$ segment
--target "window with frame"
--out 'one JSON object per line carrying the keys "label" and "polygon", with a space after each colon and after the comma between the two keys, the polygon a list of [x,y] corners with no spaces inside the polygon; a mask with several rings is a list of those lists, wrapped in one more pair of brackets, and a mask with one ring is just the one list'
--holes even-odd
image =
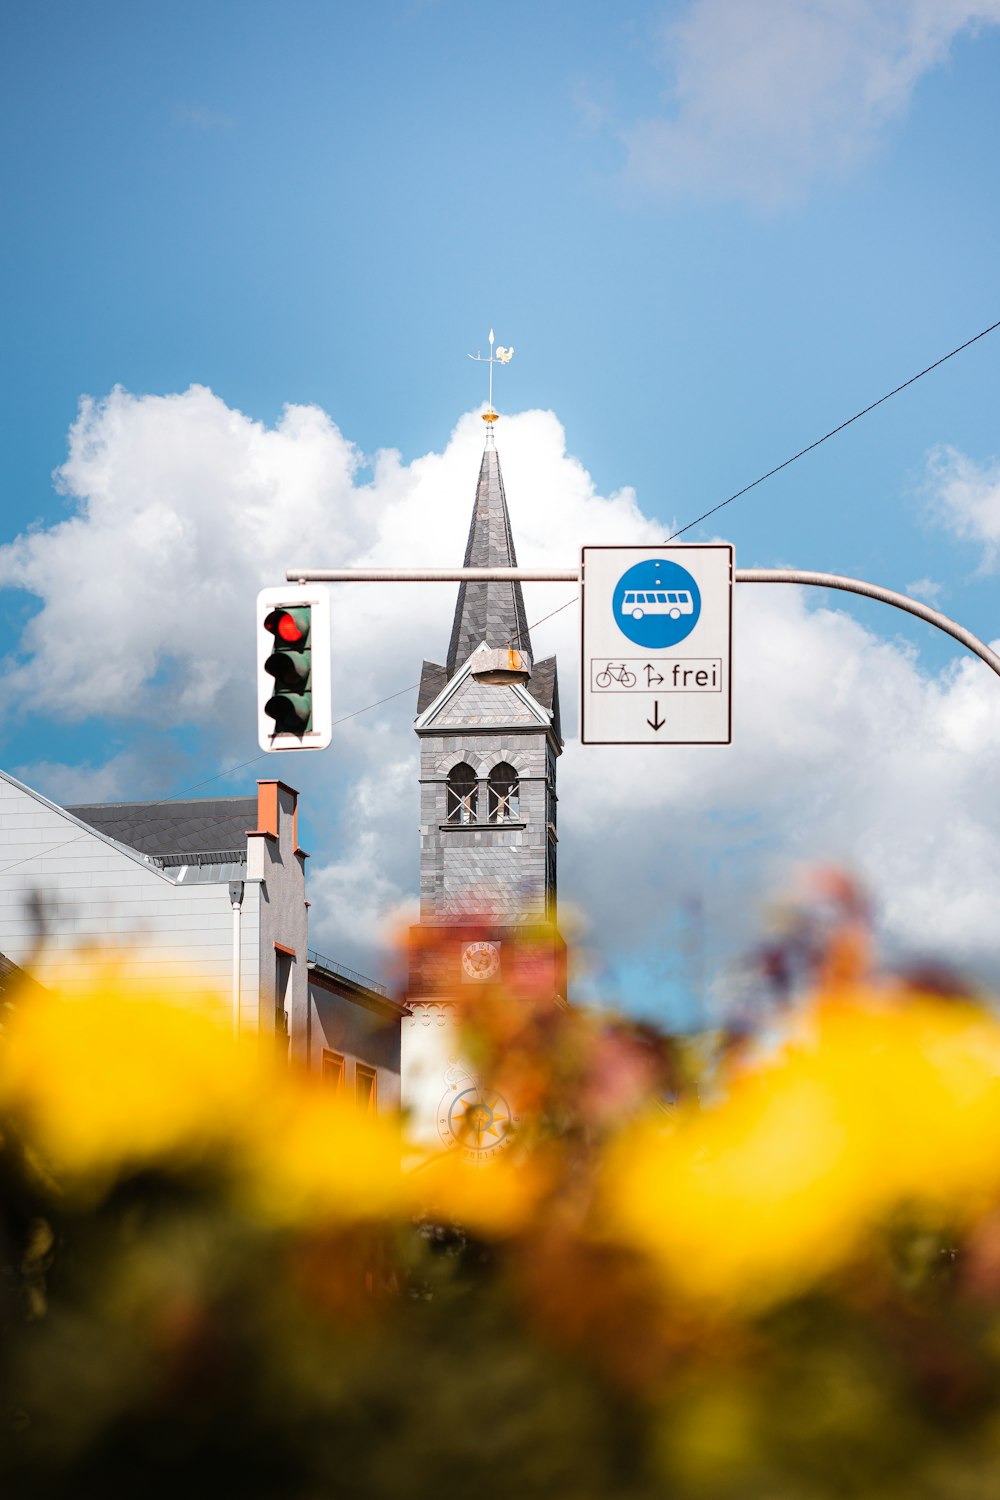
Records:
{"label": "window with frame", "polygon": [[517,773],[509,763],[501,762],[490,771],[488,780],[489,822],[499,823],[517,820],[519,816],[519,785]]}
{"label": "window with frame", "polygon": [[322,1053],[321,1070],[321,1077],[324,1088],[329,1089],[337,1099],[342,1098],[344,1093],[345,1071],[345,1056],[324,1048]]}
{"label": "window with frame", "polygon": [[453,767],[448,776],[447,785],[447,822],[455,824],[465,824],[477,821],[478,815],[478,780],[472,766],[463,762]]}
{"label": "window with frame", "polygon": [[375,1116],[377,1108],[377,1074],[375,1070],[365,1065],[356,1063],[355,1094],[356,1102],[362,1113]]}
{"label": "window with frame", "polygon": [[275,1006],[275,1040],[279,1054],[287,1056],[290,1042],[290,1018],[292,1002],[293,970],[293,959],[291,954],[276,949],[275,954],[274,1002]]}

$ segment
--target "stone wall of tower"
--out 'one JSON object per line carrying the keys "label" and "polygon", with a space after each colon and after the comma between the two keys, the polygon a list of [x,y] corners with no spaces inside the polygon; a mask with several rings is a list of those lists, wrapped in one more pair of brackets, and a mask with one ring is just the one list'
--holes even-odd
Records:
{"label": "stone wall of tower", "polygon": [[[459,922],[473,915],[505,923],[534,922],[554,917],[553,862],[548,853],[550,812],[554,799],[554,762],[547,752],[547,737],[543,730],[480,729],[470,726],[452,733],[421,738],[420,918],[423,923]],[[479,820],[473,824],[448,823],[447,778],[453,767],[463,762],[471,765],[479,779]],[[508,762],[518,774],[519,794],[518,818],[506,823],[489,823],[487,777],[497,763]]]}
{"label": "stone wall of tower", "polygon": [[[470,1159],[485,1160],[515,1136],[468,1138],[453,1125],[453,1110],[481,1091],[463,1055],[458,1014],[500,986],[509,997],[564,1002],[567,991],[566,947],[556,927],[555,790],[557,757],[562,749],[555,659],[534,663],[525,683],[501,679],[489,668],[489,653],[514,647],[530,661],[532,653],[520,582],[467,579],[460,586],[446,663],[423,662],[415,728],[420,740],[420,921],[410,931],[406,1018],[402,1036],[402,1096],[414,1144],[423,1150],[458,1146]],[[515,568],[516,558],[498,458],[491,436],[483,456],[465,558],[467,569]],[[517,777],[516,809],[505,771],[503,821],[490,822],[490,773],[503,762]],[[449,822],[450,799],[469,821]],[[472,817],[470,781],[478,782],[477,806]],[[449,773],[462,769],[449,800]],[[517,1101],[507,1102],[509,1124],[514,1121]],[[476,969],[484,953],[490,968]]]}

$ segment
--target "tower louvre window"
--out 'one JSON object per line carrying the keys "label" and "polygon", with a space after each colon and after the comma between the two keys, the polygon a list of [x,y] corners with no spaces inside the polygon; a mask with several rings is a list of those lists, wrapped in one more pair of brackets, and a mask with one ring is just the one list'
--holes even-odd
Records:
{"label": "tower louvre window", "polygon": [[464,762],[453,767],[448,776],[447,785],[447,819],[448,823],[463,824],[478,821],[478,782],[473,767]]}
{"label": "tower louvre window", "polygon": [[492,823],[500,823],[516,820],[519,815],[519,787],[517,773],[509,763],[499,762],[490,773],[488,780],[488,820]]}

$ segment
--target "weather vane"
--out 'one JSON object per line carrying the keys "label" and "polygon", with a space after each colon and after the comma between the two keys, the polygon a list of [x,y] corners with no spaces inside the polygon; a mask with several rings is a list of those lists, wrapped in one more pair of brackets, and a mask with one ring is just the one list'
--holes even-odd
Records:
{"label": "weather vane", "polygon": [[483,362],[489,364],[489,395],[488,410],[483,414],[483,420],[489,425],[492,432],[492,424],[498,420],[498,413],[494,410],[492,398],[493,369],[494,363],[508,364],[514,353],[513,346],[507,347],[497,346],[495,355],[493,351],[494,339],[494,331],[491,327],[489,334],[490,353],[489,357],[483,357],[478,351],[475,356],[471,355],[466,356],[475,362]]}

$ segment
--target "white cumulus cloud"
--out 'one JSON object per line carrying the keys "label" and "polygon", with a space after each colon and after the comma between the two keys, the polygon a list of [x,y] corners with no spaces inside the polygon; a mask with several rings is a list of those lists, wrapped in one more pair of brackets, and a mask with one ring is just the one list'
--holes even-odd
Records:
{"label": "white cumulus cloud", "polygon": [[955,36],[976,26],[1000,22],[1000,0],[694,0],[681,17],[662,27],[660,56],[669,79],[665,113],[632,126],[625,135],[632,175],[653,187],[774,204],[801,192],[815,176],[842,173],[869,155],[890,123],[904,114],[920,77],[946,59]]}
{"label": "white cumulus cloud", "polygon": [[104,402],[85,401],[70,434],[70,455],[56,476],[73,514],[55,526],[30,532],[0,549],[0,584],[26,589],[44,601],[20,643],[27,660],[7,665],[2,690],[6,702],[28,697],[37,672],[47,684],[47,701],[68,717],[227,714],[234,681],[244,675],[246,659],[238,644],[246,634],[249,601],[261,583],[281,581],[285,564],[310,535],[334,549],[354,548],[369,529],[362,492],[353,482],[360,457],[325,414],[314,408],[289,408],[274,431],[253,422],[201,386],[177,395],[136,397],[117,389]]}
{"label": "white cumulus cloud", "polygon": [[935,607],[944,592],[944,585],[927,577],[911,581],[906,585],[905,592],[915,598],[922,600]]}
{"label": "white cumulus cloud", "polygon": [[706,937],[716,956],[733,954],[759,931],[764,903],[792,879],[797,864],[834,861],[858,873],[876,897],[883,937],[897,953],[945,955],[996,975],[1000,963],[991,905],[1000,895],[1000,811],[984,793],[1000,750],[1000,680],[979,660],[964,656],[938,675],[925,674],[909,649],[875,635],[811,590],[773,585],[739,585],[736,590],[733,745],[627,750],[570,747],[563,761],[559,807],[568,809],[561,834],[583,911],[613,928],[620,947],[640,949],[659,934],[673,942],[677,913],[695,897],[704,907]]}
{"label": "white cumulus cloud", "polygon": [[[983,662],[962,656],[940,674],[927,673],[907,647],[861,626],[817,590],[742,584],[736,589],[735,720],[732,747],[582,748],[575,734],[580,621],[574,604],[533,630],[535,656],[559,655],[567,745],[560,770],[561,893],[588,921],[595,946],[619,960],[666,951],[677,939],[679,911],[703,908],[707,969],[757,932],[761,902],[801,860],[840,860],[858,871],[875,893],[886,937],[900,949],[932,950],[987,969],[998,964],[992,915],[1000,902],[1000,808],[985,792],[1000,754],[1000,684]],[[161,789],[144,773],[159,726],[189,725],[226,765],[255,753],[254,595],[291,566],[460,565],[485,435],[477,413],[462,417],[442,449],[407,461],[389,449],[368,460],[318,407],[288,407],[274,428],[255,422],[201,386],[173,396],[135,396],[121,390],[82,407],[59,478],[71,513],[0,548],[0,583],[33,592],[40,604],[0,680],[8,714],[42,672],[67,719],[114,720],[117,745],[107,765],[25,767],[19,774],[47,793],[46,774],[65,798],[155,796],[178,790],[174,765]],[[315,830],[310,876],[314,946],[367,972],[380,972],[380,935],[413,914],[416,883],[418,799],[414,688],[423,656],[440,661],[446,652],[456,591],[453,585],[354,585],[333,587],[335,716],[351,714],[405,688],[410,691],[339,725],[329,753],[278,761],[278,774],[302,786]],[[601,496],[581,463],[566,452],[563,429],[552,412],[530,411],[503,419],[497,438],[520,563],[527,567],[574,567],[580,543],[655,542],[669,534],[671,517],[647,517],[631,489]],[[536,622],[575,595],[572,584],[525,586],[528,619]],[[275,774],[270,760],[243,774]]]}
{"label": "white cumulus cloud", "polygon": [[943,446],[933,450],[928,463],[928,482],[931,518],[959,538],[973,542],[982,548],[981,570],[988,573],[995,570],[1000,552],[1000,458],[980,464],[953,447]]}

